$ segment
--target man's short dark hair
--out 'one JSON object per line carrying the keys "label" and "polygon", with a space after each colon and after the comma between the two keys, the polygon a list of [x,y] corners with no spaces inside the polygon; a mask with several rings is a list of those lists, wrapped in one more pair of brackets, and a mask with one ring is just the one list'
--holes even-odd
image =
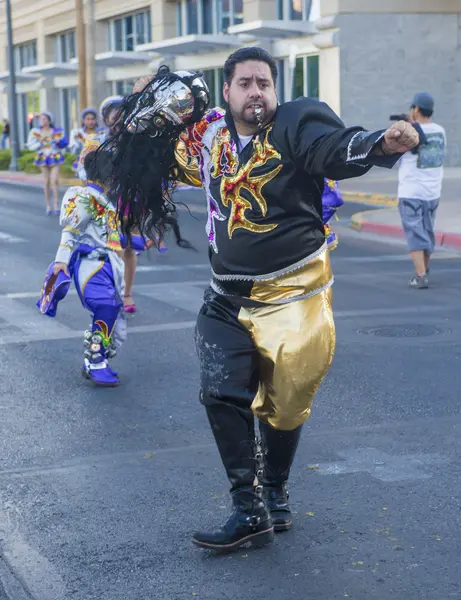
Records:
{"label": "man's short dark hair", "polygon": [[432,116],[433,112],[432,110],[425,109],[419,108],[419,110],[422,116],[428,118]]}
{"label": "man's short dark hair", "polygon": [[230,55],[225,62],[223,70],[224,80],[228,85],[230,85],[234,75],[237,64],[252,60],[264,62],[269,65],[274,85],[276,84],[277,80],[278,71],[276,63],[273,57],[265,50],[259,47],[245,47],[237,50]]}
{"label": "man's short dark hair", "polygon": [[433,111],[428,109],[424,109],[419,107],[415,105],[412,105],[411,108],[418,108],[419,111],[422,117],[429,118],[433,115]]}

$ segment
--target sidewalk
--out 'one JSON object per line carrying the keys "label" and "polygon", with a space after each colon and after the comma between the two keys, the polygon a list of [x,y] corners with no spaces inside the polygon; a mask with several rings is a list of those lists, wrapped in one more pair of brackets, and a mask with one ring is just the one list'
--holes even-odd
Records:
{"label": "sidewalk", "polygon": [[[43,176],[40,174],[35,174],[25,173],[21,171],[17,172],[7,171],[0,171],[0,182],[14,183],[36,187],[43,187]],[[73,185],[79,185],[80,181],[76,179],[64,179],[60,178],[60,186],[64,186],[67,187]]]}
{"label": "sidewalk", "polygon": [[[356,213],[351,218],[351,226],[356,230],[379,235],[404,238],[404,232],[401,225],[401,221],[398,208],[384,208],[380,209]],[[443,247],[461,250],[461,207],[459,201],[451,201],[444,199],[439,206],[436,219],[436,244]]]}
{"label": "sidewalk", "polygon": [[[341,182],[340,185],[345,201],[361,203],[382,208],[357,213],[351,217],[351,226],[356,230],[378,235],[405,238],[397,205],[397,169],[395,168],[390,171],[386,171],[382,169],[372,171],[362,178]],[[461,168],[457,167],[445,168],[445,174],[441,199],[436,218],[436,243],[440,246],[461,250]],[[353,185],[358,191],[351,191]],[[377,190],[373,194],[372,190]]]}

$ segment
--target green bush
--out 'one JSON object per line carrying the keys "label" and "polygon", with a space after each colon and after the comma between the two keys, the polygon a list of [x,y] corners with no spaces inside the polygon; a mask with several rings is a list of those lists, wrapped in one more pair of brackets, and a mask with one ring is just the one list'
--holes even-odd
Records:
{"label": "green bush", "polygon": [[64,164],[72,166],[72,165],[75,161],[77,158],[77,156],[71,153],[66,153],[64,156]]}
{"label": "green bush", "polygon": [[35,156],[35,152],[27,151],[22,151],[18,161],[18,167],[20,171],[24,171],[26,173],[39,173],[40,169],[34,164]]}
{"label": "green bush", "polygon": [[72,168],[72,165],[73,161],[69,164],[65,159],[64,163],[62,163],[60,167],[60,171],[61,177],[71,179],[77,178]]}
{"label": "green bush", "polygon": [[36,152],[32,150],[27,149],[23,149],[21,150],[20,151],[20,156],[23,156],[30,155],[35,157]]}
{"label": "green bush", "polygon": [[[18,169],[27,173],[40,173],[40,168],[35,165],[34,163],[36,152],[25,149],[20,151],[20,156],[18,162]],[[76,159],[75,155],[68,153],[64,155],[64,161],[60,167],[60,173],[62,178],[75,178],[75,174],[72,168],[72,165]],[[6,149],[4,150],[0,150],[0,170],[8,170],[11,162],[11,149]]]}
{"label": "green bush", "polygon": [[3,149],[5,150],[0,150],[0,170],[8,170],[11,160],[11,150],[9,149]]}

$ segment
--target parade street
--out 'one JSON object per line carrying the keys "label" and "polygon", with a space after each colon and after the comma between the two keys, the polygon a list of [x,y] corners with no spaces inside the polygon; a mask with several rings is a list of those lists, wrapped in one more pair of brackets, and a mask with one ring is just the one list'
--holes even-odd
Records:
{"label": "parade street", "polygon": [[204,202],[200,192],[180,191],[176,197],[190,206],[191,214],[181,208],[180,219],[184,236],[197,247],[197,252],[177,248],[171,238],[166,255],[153,250],[142,256],[133,291],[138,313],[129,316],[128,340],[112,365],[120,374],[121,386],[111,389],[94,388],[82,376],[83,332],[89,321],[73,288],[52,319],[41,315],[35,306],[47,267],[53,261],[60,235],[58,216],[46,217],[41,191],[34,187],[0,184],[0,600],[356,600],[460,600],[461,498],[461,257],[454,252],[438,250],[431,265],[430,290],[408,289],[412,269],[404,241],[371,238],[348,227],[349,216],[367,206],[346,204],[332,225],[339,235],[339,248],[332,254],[337,348],[333,365],[316,398],[311,420],[307,423],[290,479],[290,499],[295,513],[292,531],[277,534],[275,543],[260,549],[244,548],[233,554],[216,555],[193,547],[189,538],[196,529],[221,525],[229,513],[228,483],[198,395],[198,365],[194,345],[194,324],[209,277]]}

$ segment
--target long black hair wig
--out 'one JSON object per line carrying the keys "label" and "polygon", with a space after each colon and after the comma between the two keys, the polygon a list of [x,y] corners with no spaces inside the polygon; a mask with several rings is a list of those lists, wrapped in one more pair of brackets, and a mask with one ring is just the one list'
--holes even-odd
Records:
{"label": "long black hair wig", "polygon": [[168,67],[162,67],[140,93],[136,93],[126,98],[120,107],[119,130],[101,146],[99,151],[110,150],[113,154],[113,184],[110,193],[118,199],[119,216],[123,233],[130,237],[130,232],[136,229],[156,243],[163,238],[167,230],[173,230],[178,246],[191,247],[189,243],[182,238],[176,216],[176,206],[172,196],[178,176],[175,158],[175,148],[182,130],[203,117],[209,101],[208,89],[198,73],[171,72]]}

